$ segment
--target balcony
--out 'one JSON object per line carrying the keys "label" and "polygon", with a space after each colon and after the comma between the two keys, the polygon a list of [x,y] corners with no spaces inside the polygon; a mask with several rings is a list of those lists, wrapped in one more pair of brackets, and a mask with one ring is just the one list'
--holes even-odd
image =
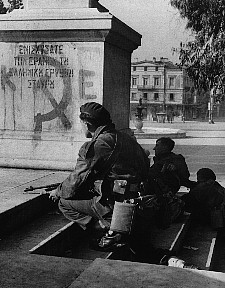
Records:
{"label": "balcony", "polygon": [[157,88],[158,87],[155,87],[151,85],[138,85],[137,88],[139,90],[153,90]]}

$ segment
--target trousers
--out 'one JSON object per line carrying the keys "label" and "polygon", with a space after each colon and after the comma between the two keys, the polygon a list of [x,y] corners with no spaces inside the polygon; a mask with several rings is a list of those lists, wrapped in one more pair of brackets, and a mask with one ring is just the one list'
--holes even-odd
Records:
{"label": "trousers", "polygon": [[87,225],[92,219],[93,218],[100,221],[102,225],[109,228],[110,224],[109,222],[104,219],[104,215],[105,215],[112,211],[110,207],[106,206],[104,206],[98,201],[102,198],[99,196],[95,196],[91,199],[87,200],[68,200],[61,198],[60,199],[58,205],[59,208],[65,217],[71,221],[76,222],[81,228],[85,230]]}

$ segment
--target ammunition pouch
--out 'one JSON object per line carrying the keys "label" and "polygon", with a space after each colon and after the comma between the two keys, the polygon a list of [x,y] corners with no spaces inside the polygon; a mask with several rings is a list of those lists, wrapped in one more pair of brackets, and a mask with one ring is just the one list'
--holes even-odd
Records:
{"label": "ammunition pouch", "polygon": [[113,191],[114,193],[118,193],[119,194],[124,195],[124,199],[131,199],[139,197],[139,196],[148,195],[150,190],[149,187],[148,182],[146,181],[132,183],[126,180],[114,180]]}

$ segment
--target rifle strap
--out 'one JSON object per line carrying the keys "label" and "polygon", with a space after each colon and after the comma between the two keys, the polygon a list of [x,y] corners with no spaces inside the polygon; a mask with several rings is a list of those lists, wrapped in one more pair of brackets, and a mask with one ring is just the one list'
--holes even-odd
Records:
{"label": "rifle strap", "polygon": [[99,179],[104,179],[107,175],[117,160],[119,156],[119,154],[122,148],[122,142],[120,138],[120,135],[117,131],[116,135],[116,139],[114,147],[111,153],[106,161],[105,165],[103,167],[102,172],[101,170]]}

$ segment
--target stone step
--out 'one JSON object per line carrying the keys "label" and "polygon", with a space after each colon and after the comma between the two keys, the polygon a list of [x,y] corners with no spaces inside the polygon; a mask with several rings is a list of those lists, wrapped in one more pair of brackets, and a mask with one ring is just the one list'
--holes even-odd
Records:
{"label": "stone step", "polygon": [[154,228],[152,232],[152,242],[155,247],[169,250],[175,254],[177,254],[179,251],[186,235],[189,229],[190,225],[191,214],[187,213],[186,213],[180,217],[179,220],[174,223],[171,224],[169,228],[164,229]]}
{"label": "stone step", "polygon": [[186,261],[186,262],[194,265],[198,267],[202,270],[213,270],[213,261],[215,261],[215,256],[217,237],[217,231],[213,230],[209,225],[204,224],[196,223],[192,220],[191,226],[187,234],[182,248],[179,253],[179,257]]}
{"label": "stone step", "polygon": [[29,254],[31,249],[40,243],[40,242],[49,237],[57,231],[69,223],[69,221],[61,214],[57,210],[53,210],[46,213],[29,223],[27,223],[18,229],[15,229],[15,231],[4,237],[0,240],[1,253],[6,253],[13,252],[11,253]]}
{"label": "stone step", "polygon": [[[5,223],[3,236],[0,242],[1,276],[0,283],[0,287],[21,287],[25,288],[36,287],[66,287],[86,268],[97,258],[108,258],[113,259],[109,252],[101,252],[90,249],[88,245],[89,239],[85,233],[75,224],[65,219],[62,214],[55,210],[48,213],[51,202],[46,195],[30,194],[23,194],[24,190],[28,185],[39,186],[58,182],[65,179],[67,172],[43,172],[38,175],[32,172],[27,176],[22,174],[16,185],[9,187],[3,187],[0,196],[2,200],[6,200],[1,207],[0,220],[1,224]],[[184,238],[189,227],[190,219],[190,215],[184,215],[179,222],[172,224],[170,228],[162,230],[153,237],[153,243],[157,247],[168,249],[178,254]]]}
{"label": "stone step", "polygon": [[[133,261],[136,261],[134,255],[132,251],[129,247],[129,244],[116,249],[112,252],[105,252],[93,250],[90,246],[90,239],[91,235],[86,231],[84,231],[80,228],[73,222],[69,222],[64,226],[50,235],[39,243],[29,250],[30,253],[55,256],[89,260],[93,260],[97,258],[103,258]],[[179,250],[188,228],[189,224],[190,215],[188,214],[182,217],[179,222],[173,224],[167,229],[163,230],[158,229],[158,231],[153,234],[153,245],[158,248],[168,249],[175,254],[177,254]]]}
{"label": "stone step", "polygon": [[[56,211],[55,213],[49,213],[41,217],[35,221],[16,231],[8,237],[0,242],[1,246],[1,257],[4,269],[10,265],[9,273],[6,280],[4,276],[0,281],[5,285],[2,287],[15,287],[22,280],[22,276],[28,273],[29,275],[22,284],[22,288],[35,287],[67,287],[84,269],[89,267],[93,260],[97,258],[107,258],[108,253],[96,251],[89,257],[83,255],[89,255],[86,250],[84,254],[85,247],[81,232],[74,223],[67,221],[61,214]],[[167,231],[167,236],[172,234],[172,230],[178,233],[173,233],[174,237],[171,237],[166,246],[164,241],[161,247],[175,249],[180,237],[182,237],[190,215],[185,215],[184,219],[179,224],[177,223],[173,226],[163,231],[163,235]],[[77,254],[71,254],[72,249],[69,247],[71,244],[76,245],[77,237],[82,245],[77,245]],[[22,274],[18,272],[19,263],[22,268]],[[106,254],[100,256],[101,252]],[[35,253],[41,254],[43,255],[35,255]],[[87,236],[84,232],[83,237]],[[162,237],[162,233],[158,240]],[[136,263],[137,267],[140,264]],[[64,245],[67,243],[69,246]]]}
{"label": "stone step", "polygon": [[59,182],[64,180],[68,174],[68,172],[51,171],[18,169],[8,169],[4,168],[0,170],[0,228],[1,226],[0,234],[0,238],[10,234],[10,233],[35,219],[51,209],[56,205],[53,202],[49,200],[47,195],[43,195],[37,194],[45,190],[36,190],[36,193],[24,193],[24,189],[30,186],[41,186]]}
{"label": "stone step", "polygon": [[210,270],[215,271],[221,272],[225,272],[225,252],[224,254],[225,246],[225,229],[219,229],[217,233],[217,236],[215,240],[214,241],[214,246],[213,253],[211,259],[211,261]]}
{"label": "stone step", "polygon": [[159,287],[188,288],[192,287],[197,288],[207,287],[220,288],[225,286],[225,273],[198,270],[184,269],[173,267],[169,267],[161,265],[157,265],[115,260],[101,259],[97,259],[87,268],[81,274],[68,288],[89,288],[96,287],[101,288],[106,287],[110,288],[119,287],[123,288],[130,287],[142,287],[155,288]]}
{"label": "stone step", "polygon": [[[18,229],[1,239],[0,244],[0,259],[1,263],[0,272],[0,287],[21,287],[25,288],[36,287],[40,287],[58,288],[67,287],[91,262],[90,260],[76,259],[70,259],[65,255],[59,256],[59,253],[54,253],[49,249],[45,255],[39,255],[31,254],[33,248],[38,246],[39,243],[43,242],[43,239],[48,239],[70,223],[63,215],[56,210],[45,214]],[[60,250],[60,242],[56,248]],[[55,255],[55,257],[50,254]]]}
{"label": "stone step", "polygon": [[[68,240],[76,242],[77,238],[74,227],[64,216],[55,209],[55,204],[45,195],[24,193],[24,189],[30,186],[41,186],[59,182],[64,180],[69,172],[17,169],[2,169],[0,172],[0,181],[1,185],[0,196],[0,240],[0,259],[1,263],[0,272],[0,287],[21,287],[25,288],[36,287],[66,287],[79,275],[82,270],[90,264],[92,260],[80,259],[71,258],[70,252],[68,248],[72,244]],[[39,248],[38,255],[34,253],[35,247],[42,246],[40,243],[48,242],[50,238],[58,239],[51,250],[47,244],[43,252]],[[73,237],[68,238],[68,232],[62,238],[54,236],[60,235],[63,230],[67,231],[72,227],[70,235]],[[38,190],[35,192],[40,192],[44,190]],[[97,257],[92,255],[93,259]]]}
{"label": "stone step", "polygon": [[71,259],[63,257],[45,256],[41,255],[27,254],[22,254],[8,253],[8,255],[0,253],[0,263],[1,261],[0,272],[1,275],[0,280],[0,287],[9,288],[15,287],[18,288],[41,288],[45,287],[50,288],[61,288],[68,287],[92,262],[91,260]]}
{"label": "stone step", "polygon": [[42,241],[29,250],[30,253],[35,254],[47,255],[72,258],[80,259],[93,260],[97,258],[108,258],[109,252],[96,251],[96,250],[90,248],[90,237],[92,237],[89,232],[81,229],[75,222],[70,222],[65,225],[46,238],[43,238]]}

